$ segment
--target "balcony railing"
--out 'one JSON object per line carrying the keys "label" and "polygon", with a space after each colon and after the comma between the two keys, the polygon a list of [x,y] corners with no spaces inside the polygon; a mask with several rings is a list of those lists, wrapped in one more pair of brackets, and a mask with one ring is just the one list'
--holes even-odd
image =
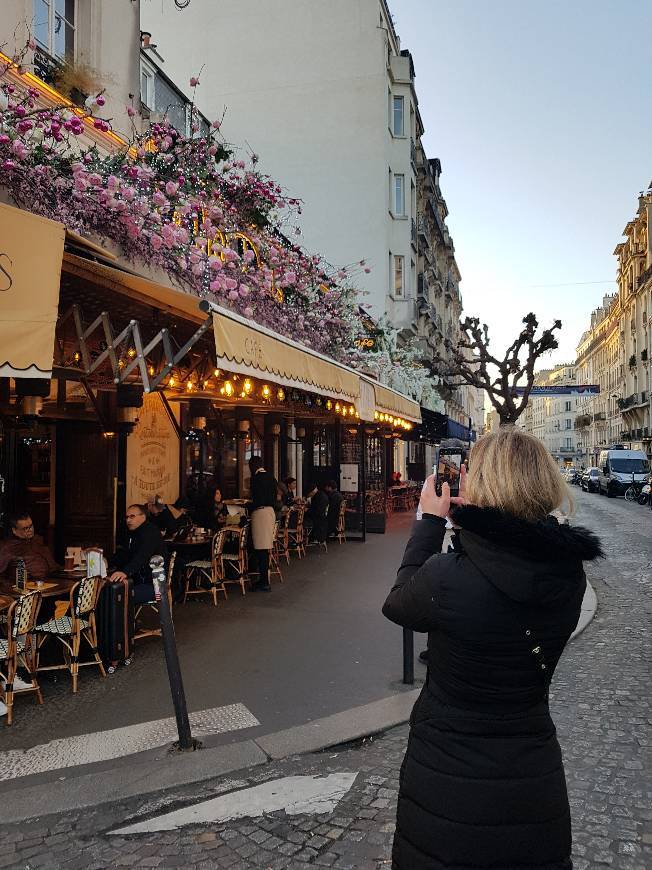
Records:
{"label": "balcony railing", "polygon": [[417,152],[416,145],[414,139],[411,139],[410,145],[411,151],[411,162],[416,169],[417,161]]}
{"label": "balcony railing", "polygon": [[36,47],[34,54],[34,72],[42,81],[51,86],[55,86],[58,75],[62,69],[62,64],[44,51],[40,47]]}
{"label": "balcony railing", "polygon": [[648,403],[648,393],[644,391],[640,393],[635,393],[625,398],[618,401],[618,407],[623,411],[627,411],[644,406]]}
{"label": "balcony railing", "polygon": [[411,220],[411,240],[412,244],[416,246],[417,242],[417,229],[416,222],[413,217]]}
{"label": "balcony railing", "polygon": [[596,422],[602,422],[606,420],[606,413],[604,412],[598,412],[593,415],[593,421]]}
{"label": "balcony railing", "polygon": [[589,414],[578,415],[575,419],[575,429],[582,429],[586,428],[591,425],[592,420],[592,416]]}

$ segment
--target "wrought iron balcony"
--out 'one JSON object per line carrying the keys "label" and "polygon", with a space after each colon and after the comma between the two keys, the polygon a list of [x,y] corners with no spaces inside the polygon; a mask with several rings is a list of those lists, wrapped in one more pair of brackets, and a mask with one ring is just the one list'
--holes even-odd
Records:
{"label": "wrought iron balcony", "polygon": [[416,221],[411,217],[411,240],[412,244],[416,247],[417,241],[417,230]]}

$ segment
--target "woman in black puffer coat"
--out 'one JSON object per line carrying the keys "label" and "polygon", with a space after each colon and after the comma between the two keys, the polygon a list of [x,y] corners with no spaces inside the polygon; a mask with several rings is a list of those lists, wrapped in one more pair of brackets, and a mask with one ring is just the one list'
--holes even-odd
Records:
{"label": "woman in black puffer coat", "polygon": [[[559,658],[578,621],[586,583],[582,562],[602,555],[599,542],[590,531],[561,524],[550,514],[570,498],[556,465],[538,440],[510,426],[481,439],[473,450],[466,488],[459,499],[451,499],[445,483],[441,497],[436,496],[432,477],[425,484],[421,502],[423,519],[416,522],[395,584],[382,609],[386,617],[405,628],[428,633],[429,668],[426,684],[412,712],[409,743],[401,771],[393,862],[393,870],[571,870],[571,823],[562,756],[548,706],[548,687]],[[456,528],[453,553],[441,554],[448,511]]]}

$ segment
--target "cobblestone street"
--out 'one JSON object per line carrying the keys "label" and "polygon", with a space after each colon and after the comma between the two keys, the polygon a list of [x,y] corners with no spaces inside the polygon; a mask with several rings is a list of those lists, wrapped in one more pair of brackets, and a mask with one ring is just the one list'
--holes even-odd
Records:
{"label": "cobblestone street", "polygon": [[[357,744],[260,767],[235,777],[212,780],[145,799],[137,799],[0,828],[0,867],[37,868],[185,867],[190,868],[298,868],[311,866],[371,870],[389,866],[399,768],[406,745],[407,725]],[[645,870],[652,865],[652,783],[649,771],[649,750],[652,713],[650,686],[649,626],[652,607],[652,512],[637,505],[577,492],[578,508],[576,522],[589,526],[601,536],[608,559],[593,566],[590,578],[599,598],[598,613],[586,631],[570,645],[557,672],[551,703],[565,758],[573,818],[575,870],[610,867],[620,870]],[[330,813],[290,815],[281,810],[259,817],[128,835],[110,833],[118,828],[218,796],[288,776],[322,776],[342,772],[358,773],[352,786]]]}

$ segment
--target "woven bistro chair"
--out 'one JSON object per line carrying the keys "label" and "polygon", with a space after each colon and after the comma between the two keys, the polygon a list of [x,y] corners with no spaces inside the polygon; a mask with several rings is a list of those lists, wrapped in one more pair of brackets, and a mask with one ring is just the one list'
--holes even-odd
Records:
{"label": "woven bistro chair", "polygon": [[277,521],[274,528],[274,542],[273,547],[270,553],[270,558],[269,575],[271,580],[272,575],[278,575],[280,582],[283,583],[283,578],[280,566],[280,560],[285,553],[281,537],[281,527],[279,522]]}
{"label": "woven bistro chair", "polygon": [[[249,524],[242,527],[226,527],[221,531],[224,535],[224,544],[221,558],[223,569],[223,584],[239,584],[243,597],[246,593],[245,583],[252,582],[248,576],[248,553],[247,549],[248,543]],[[232,551],[225,549],[230,540],[237,546],[237,550]],[[234,572],[234,577],[227,576],[229,568]]]}
{"label": "woven bistro chair", "polygon": [[290,510],[286,510],[282,515],[280,520],[277,524],[277,532],[275,538],[275,552],[277,553],[278,559],[285,558],[287,565],[290,561],[289,544],[289,532]]}
{"label": "woven bistro chair", "polygon": [[339,510],[337,523],[335,532],[335,536],[340,544],[346,542],[346,515],[347,503],[345,499],[343,499],[340,506]]}
{"label": "woven bistro chair", "polygon": [[[138,621],[141,614],[145,609],[156,614],[160,621],[159,602],[155,598],[151,601],[145,602],[137,606],[134,616],[135,629],[134,636],[134,641],[142,639],[146,637],[162,637],[162,630],[160,626],[152,628],[138,628]],[[173,603],[172,586],[175,562],[176,562],[176,551],[173,551],[170,557],[166,574],[166,583],[167,595],[170,612],[172,614]]]}
{"label": "woven bistro chair", "polygon": [[[8,635],[6,639],[0,639],[0,677],[4,680],[3,699],[7,707],[7,726],[13,723],[13,705],[15,695],[21,694],[34,693],[39,704],[43,703],[41,691],[36,678],[36,656],[34,645],[33,632],[41,602],[41,592],[32,592],[22,596],[11,604],[7,616]],[[31,686],[15,691],[13,685],[17,669],[20,664],[28,671],[31,682]]]}
{"label": "woven bistro chair", "polygon": [[[63,669],[68,670],[72,678],[72,690],[75,694],[78,688],[79,656],[82,637],[90,647],[94,657],[92,661],[81,663],[82,667],[97,666],[103,678],[107,676],[97,646],[97,633],[95,613],[103,581],[101,577],[95,576],[82,579],[73,586],[70,593],[69,613],[52,619],[33,628],[36,639],[36,668],[38,672]],[[50,636],[56,638],[63,646],[64,663],[40,667],[38,663],[41,647]]]}
{"label": "woven bistro chair", "polygon": [[296,552],[300,559],[306,554],[305,543],[304,518],[307,509],[305,505],[298,505],[290,508],[290,514],[296,516],[296,525],[288,527],[288,552]]}
{"label": "woven bistro chair", "polygon": [[[223,592],[225,599],[228,597],[226,588],[224,584],[224,566],[222,558],[226,536],[223,528],[213,536],[211,548],[211,560],[196,560],[187,564],[184,592],[184,604],[189,595],[211,594],[213,599],[213,605],[217,607],[217,592]],[[204,581],[208,582],[209,586],[201,585]],[[194,588],[190,587],[194,582]]]}

